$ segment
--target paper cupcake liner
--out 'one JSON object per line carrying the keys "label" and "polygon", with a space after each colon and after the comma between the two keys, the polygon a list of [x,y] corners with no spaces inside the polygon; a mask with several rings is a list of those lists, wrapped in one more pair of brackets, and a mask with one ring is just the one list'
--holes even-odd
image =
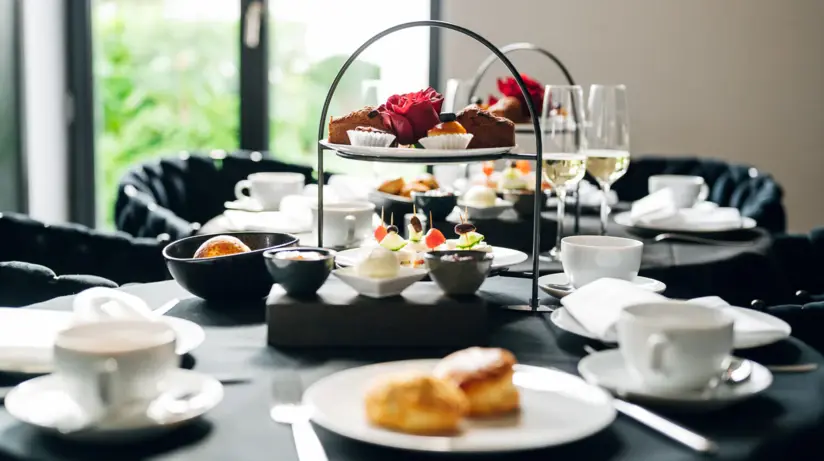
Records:
{"label": "paper cupcake liner", "polygon": [[426,137],[419,140],[420,144],[426,149],[465,150],[469,144],[473,136],[472,134],[450,134],[446,135],[442,135]]}
{"label": "paper cupcake liner", "polygon": [[372,147],[378,147],[382,148],[389,147],[395,139],[395,135],[388,133],[381,133],[364,131],[348,130],[347,132],[351,145],[355,146]]}

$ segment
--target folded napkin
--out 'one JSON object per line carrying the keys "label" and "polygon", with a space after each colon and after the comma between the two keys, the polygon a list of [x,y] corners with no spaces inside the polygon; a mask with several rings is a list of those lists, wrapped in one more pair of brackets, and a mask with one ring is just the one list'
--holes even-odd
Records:
{"label": "folded napkin", "polygon": [[134,295],[113,289],[100,287],[96,287],[79,292],[73,303],[74,319],[75,323],[86,323],[119,320],[139,320],[154,321],[157,317],[142,299]]}
{"label": "folded napkin", "polygon": [[[615,279],[603,278],[581,287],[561,300],[562,305],[585,329],[603,340],[612,341],[617,337],[615,327],[622,310],[632,305],[643,303],[666,301],[670,299],[639,287],[630,282]],[[686,301],[708,307],[721,309],[734,320],[734,330],[737,335],[777,332],[777,327],[766,321],[754,312],[747,309],[731,306],[719,297],[709,296]]]}
{"label": "folded napkin", "polygon": [[717,229],[727,229],[741,226],[742,219],[738,208],[721,207],[711,202],[701,202],[689,209],[677,209],[673,192],[670,188],[664,188],[633,203],[630,215],[631,219],[636,225],[685,230],[702,230],[709,231]]}
{"label": "folded napkin", "polygon": [[614,327],[622,310],[632,305],[644,303],[666,301],[668,298],[637,286],[630,282],[622,280],[607,278],[602,278],[577,289],[570,294],[561,299],[561,303],[574,318],[585,328],[599,338],[605,339],[615,337]]}

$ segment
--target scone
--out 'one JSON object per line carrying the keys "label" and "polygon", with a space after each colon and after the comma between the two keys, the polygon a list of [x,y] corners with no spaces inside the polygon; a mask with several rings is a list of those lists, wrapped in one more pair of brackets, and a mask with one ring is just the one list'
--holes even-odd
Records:
{"label": "scone", "polygon": [[427,435],[434,434],[450,434],[458,431],[460,423],[468,408],[466,397],[454,384],[426,374],[411,373],[390,376],[375,384],[366,394],[365,403],[367,418],[371,423],[382,427],[407,433]]}
{"label": "scone", "polygon": [[494,104],[488,107],[487,111],[494,115],[494,116],[507,118],[515,123],[526,123],[531,120],[529,116],[523,113],[527,112],[518,98],[510,96],[504,96]]}
{"label": "scone", "polygon": [[379,186],[377,190],[384,193],[392,195],[399,195],[405,185],[405,182],[403,178],[397,178],[386,181]]}
{"label": "scone", "polygon": [[473,137],[468,147],[469,149],[499,147],[507,147],[515,145],[515,125],[511,120],[493,115],[477,106],[472,105],[461,111],[457,116],[457,120]]}
{"label": "scone", "polygon": [[456,384],[464,393],[469,401],[469,416],[487,416],[496,415],[513,411],[519,408],[520,404],[519,393],[513,382],[513,366],[517,363],[513,354],[507,350],[496,348],[486,348],[474,347],[453,353],[441,360],[433,372],[435,376]]}
{"label": "scone", "polygon": [[193,257],[197,259],[231,255],[233,254],[250,252],[252,250],[249,247],[236,237],[228,235],[219,235],[209,239],[202,243],[196,251]]}
{"label": "scone", "polygon": [[373,107],[368,106],[340,117],[330,117],[328,129],[328,142],[338,144],[349,145],[350,141],[347,131],[351,130],[355,130],[361,127],[370,127],[385,131],[389,131],[385,125],[379,112]]}

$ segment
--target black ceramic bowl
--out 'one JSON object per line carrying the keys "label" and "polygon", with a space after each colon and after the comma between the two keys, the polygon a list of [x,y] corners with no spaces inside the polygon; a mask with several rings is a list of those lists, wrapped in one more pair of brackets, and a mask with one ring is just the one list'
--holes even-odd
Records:
{"label": "black ceramic bowl", "polygon": [[[426,253],[424,257],[426,265],[429,270],[429,277],[448,295],[470,295],[475,293],[490,273],[493,258],[492,254],[479,251],[447,250]],[[457,257],[457,260],[447,259],[450,257]]]}
{"label": "black ceramic bowl", "polygon": [[[502,198],[507,201],[513,203],[513,208],[520,217],[532,217],[534,214],[534,207],[536,196],[533,190],[504,190],[502,193]],[[539,196],[542,201],[541,210],[546,209],[546,197],[543,193]]]}
{"label": "black ceramic bowl", "polygon": [[[209,300],[259,299],[268,295],[272,285],[271,277],[267,272],[262,254],[268,249],[297,246],[298,238],[290,234],[265,232],[231,232],[222,234],[201,235],[184,238],[171,243],[162,250],[168,269],[175,280],[188,291],[198,297]],[[201,244],[216,235],[228,235],[238,238],[252,250],[251,252],[208,258],[196,259],[192,257]]]}
{"label": "black ceramic bowl", "polygon": [[[288,295],[295,296],[313,296],[325,282],[334,268],[335,252],[322,248],[302,247],[300,248],[284,248],[266,251],[263,255],[267,269],[275,282],[281,285]],[[290,259],[278,257],[279,254],[288,253],[309,253],[307,252],[319,253],[323,255],[323,259]]]}
{"label": "black ceramic bowl", "polygon": [[394,214],[394,221],[396,225],[403,222],[403,218],[405,214],[412,213],[413,207],[411,198],[388,194],[375,190],[368,193],[368,201],[374,204],[376,212],[380,215],[382,209],[383,210],[385,222],[388,224],[390,220],[390,216]]}
{"label": "black ceramic bowl", "polygon": [[430,191],[426,193],[412,192],[412,200],[419,213],[427,215],[431,212],[433,220],[442,221],[451,213],[457,204],[458,196],[452,193],[441,191]]}

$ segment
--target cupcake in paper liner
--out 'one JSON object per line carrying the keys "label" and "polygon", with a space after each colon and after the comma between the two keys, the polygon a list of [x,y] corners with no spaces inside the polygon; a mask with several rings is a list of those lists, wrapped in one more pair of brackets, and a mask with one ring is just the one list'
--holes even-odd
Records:
{"label": "cupcake in paper liner", "polygon": [[389,146],[395,141],[396,135],[371,127],[357,127],[356,129],[347,131],[351,146],[374,147],[384,148]]}
{"label": "cupcake in paper liner", "polygon": [[473,135],[467,133],[466,129],[457,121],[457,116],[453,113],[441,113],[440,118],[441,123],[427,131],[427,137],[419,139],[420,144],[426,149],[465,150],[472,139]]}

